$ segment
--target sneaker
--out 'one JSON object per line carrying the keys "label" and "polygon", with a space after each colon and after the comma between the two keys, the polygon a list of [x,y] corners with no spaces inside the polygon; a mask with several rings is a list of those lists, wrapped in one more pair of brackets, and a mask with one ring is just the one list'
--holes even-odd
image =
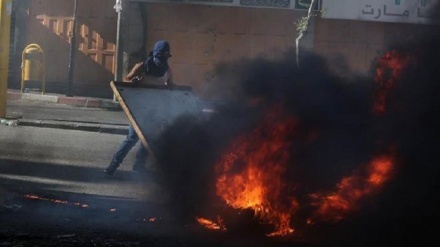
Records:
{"label": "sneaker", "polygon": [[114,162],[113,162],[104,170],[104,174],[105,173],[108,175],[113,176],[115,172],[119,166],[119,164]]}

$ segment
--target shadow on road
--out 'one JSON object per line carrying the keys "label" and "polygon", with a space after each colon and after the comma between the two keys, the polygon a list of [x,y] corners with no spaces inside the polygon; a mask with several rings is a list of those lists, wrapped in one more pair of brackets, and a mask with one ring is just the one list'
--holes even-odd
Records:
{"label": "shadow on road", "polygon": [[[100,183],[109,181],[108,177],[105,177],[102,171],[105,167],[99,168],[94,167],[76,166],[61,164],[46,163],[27,161],[0,159],[0,172],[1,176],[0,181],[7,178],[9,174],[10,177],[23,176],[31,181],[31,178],[52,179],[58,181],[66,181],[87,182]],[[118,170],[118,176],[112,180],[128,181],[132,178],[129,175],[131,171]]]}

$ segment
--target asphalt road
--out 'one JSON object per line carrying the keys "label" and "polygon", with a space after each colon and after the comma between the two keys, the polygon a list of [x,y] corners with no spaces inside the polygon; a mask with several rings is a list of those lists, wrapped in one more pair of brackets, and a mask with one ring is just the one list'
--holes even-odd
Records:
{"label": "asphalt road", "polygon": [[[125,137],[121,135],[98,133],[82,131],[20,126],[0,126],[0,245],[5,246],[186,246],[280,246],[278,241],[260,236],[233,236],[226,232],[217,232],[204,229],[194,221],[188,225],[188,222],[177,222],[166,208],[167,196],[151,175],[139,174],[130,170],[134,159],[135,152],[130,153],[113,178],[105,177],[102,171],[107,165],[114,151]],[[284,246],[291,246],[287,242]]]}
{"label": "asphalt road", "polygon": [[154,196],[157,186],[152,180],[132,171],[131,168],[134,161],[135,150],[131,151],[113,178],[106,177],[102,171],[109,163],[113,154],[125,137],[121,135],[116,135],[101,133],[59,129],[18,126],[0,126],[0,185],[15,191],[34,192],[44,191],[77,193],[90,195],[120,197],[135,200],[162,200]]}
{"label": "asphalt road", "polygon": [[183,222],[173,217],[173,212],[169,212],[167,208],[168,196],[151,174],[139,174],[130,170],[136,153],[131,151],[113,178],[105,176],[102,171],[108,164],[113,153],[125,137],[121,135],[84,131],[37,127],[0,125],[0,245],[13,246],[189,246],[290,246],[290,242],[276,240],[259,235],[248,236],[235,233],[220,232],[203,229],[195,220]]}
{"label": "asphalt road", "polygon": [[[102,171],[108,165],[113,153],[125,137],[121,135],[108,134],[96,132],[21,126],[0,126],[0,245],[13,246],[78,246],[96,246],[95,241],[101,246],[139,246],[139,241],[158,242],[155,229],[160,229],[163,224],[157,222],[167,214],[161,207],[166,200],[166,194],[157,184],[152,176],[134,172],[130,169],[134,161],[135,152],[130,152],[114,177],[108,177]],[[171,224],[165,223],[167,230],[161,232],[169,232]],[[149,222],[150,218],[158,218],[156,222]],[[176,234],[170,233],[175,236],[171,242],[176,242]]]}

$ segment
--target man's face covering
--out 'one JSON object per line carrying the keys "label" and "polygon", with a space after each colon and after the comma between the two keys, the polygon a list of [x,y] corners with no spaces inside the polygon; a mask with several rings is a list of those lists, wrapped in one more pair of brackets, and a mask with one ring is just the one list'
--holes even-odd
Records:
{"label": "man's face covering", "polygon": [[157,65],[155,66],[162,67],[163,67],[167,65],[168,57],[164,57],[160,56],[161,57],[155,57],[153,58],[154,62]]}
{"label": "man's face covering", "polygon": [[171,55],[170,54],[170,46],[168,42],[166,41],[159,41],[154,45],[153,52],[153,60],[156,65],[156,66],[161,67],[167,66],[168,64],[168,59]]}

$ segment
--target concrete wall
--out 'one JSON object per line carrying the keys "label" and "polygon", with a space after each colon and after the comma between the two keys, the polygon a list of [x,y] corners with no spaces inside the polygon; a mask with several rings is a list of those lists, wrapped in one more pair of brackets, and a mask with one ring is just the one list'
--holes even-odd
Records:
{"label": "concrete wall", "polygon": [[[146,27],[145,34],[147,38],[147,49],[150,50],[156,40],[165,39],[171,43],[173,57],[169,61],[174,70],[175,79],[177,83],[192,86],[197,94],[203,96],[207,86],[213,79],[213,71],[216,65],[221,62],[231,62],[244,58],[263,56],[270,58],[274,58],[294,47],[296,35],[296,29],[294,22],[306,12],[302,11],[287,10],[279,9],[247,8],[201,5],[161,3],[146,3]],[[307,38],[313,40],[313,27]],[[313,42],[303,42],[312,46]]]}
{"label": "concrete wall", "polygon": [[326,58],[331,69],[340,75],[344,76],[355,75],[365,75],[369,70],[375,58],[388,49],[399,43],[412,38],[416,36],[426,28],[426,25],[406,24],[376,22],[362,21],[338,20],[318,19],[316,21],[314,41],[315,45],[315,51]]}
{"label": "concrete wall", "polygon": [[[157,39],[166,39],[171,43],[173,56],[170,60],[170,65],[174,68],[176,83],[192,86],[197,95],[203,96],[207,88],[214,79],[213,71],[216,65],[222,62],[231,62],[244,58],[254,58],[260,56],[275,58],[295,46],[296,30],[295,21],[306,14],[305,11],[286,9],[219,6],[169,3],[131,2],[124,26],[124,70],[129,70],[134,63],[142,60]],[[308,33],[300,43],[308,49],[312,49],[326,58],[332,70],[341,75],[363,74],[367,73],[374,58],[395,42],[410,38],[424,29],[424,25],[335,20],[315,18]],[[84,88],[83,94],[89,94],[110,96],[107,81],[112,79],[115,36],[116,32],[116,14],[112,8],[114,1],[105,6],[105,12],[99,4],[105,0],[101,0],[91,5],[82,3],[79,10],[78,45],[79,49],[76,76],[78,89]],[[68,47],[67,33],[70,25],[57,25],[57,27],[67,27],[65,32],[45,24],[42,18],[51,17],[59,22],[71,18],[71,6],[67,4],[67,0],[52,0],[30,1],[28,8],[27,1],[20,1],[21,7],[17,9],[14,45],[15,53],[12,87],[19,87],[20,69],[17,69],[20,63],[21,51],[25,44],[33,42],[45,44],[49,49],[48,54],[52,54],[53,80],[49,85],[64,85],[67,78],[66,70]],[[51,53],[51,49],[61,45],[63,49]],[[55,37],[56,43],[50,41],[47,37]],[[56,60],[61,54],[64,58]],[[62,65],[62,69],[54,68]],[[63,33],[63,39],[58,38]]]}
{"label": "concrete wall", "polygon": [[[22,51],[25,46],[32,43],[39,44],[44,50],[46,57],[46,92],[51,93],[66,93],[68,74],[69,50],[72,31],[73,0],[44,0],[34,1],[24,0],[14,2],[15,12],[13,51],[13,69],[10,74],[10,88],[20,88],[21,72],[20,68]],[[114,68],[114,60],[116,33],[116,13],[107,0],[95,0],[90,2],[78,1],[78,7],[76,37],[76,54],[73,87],[75,95],[103,97],[112,97],[109,82],[113,78]],[[41,82],[36,83],[27,83],[25,87],[34,88],[41,88]]]}
{"label": "concrete wall", "polygon": [[[192,86],[197,94],[203,97],[206,89],[213,78],[213,70],[218,63],[229,62],[243,58],[252,58],[260,56],[271,58],[277,57],[284,52],[295,47],[296,29],[294,22],[304,15],[304,11],[258,8],[247,8],[201,5],[162,3],[143,3],[145,8],[141,8],[136,4],[132,3],[132,10],[134,14],[131,14],[129,51],[132,53],[140,49],[143,41],[138,31],[143,27],[146,40],[146,50],[150,50],[155,41],[159,39],[166,39],[171,42],[173,57],[170,62],[175,71],[175,76],[178,83]],[[427,26],[423,25],[323,19],[316,17],[311,22],[310,30],[301,42],[303,48],[313,50],[327,59],[330,69],[340,76],[364,75],[368,73],[375,58],[395,43],[415,36]],[[140,15],[139,11],[145,11],[145,16]],[[143,23],[139,18],[145,18]]]}

